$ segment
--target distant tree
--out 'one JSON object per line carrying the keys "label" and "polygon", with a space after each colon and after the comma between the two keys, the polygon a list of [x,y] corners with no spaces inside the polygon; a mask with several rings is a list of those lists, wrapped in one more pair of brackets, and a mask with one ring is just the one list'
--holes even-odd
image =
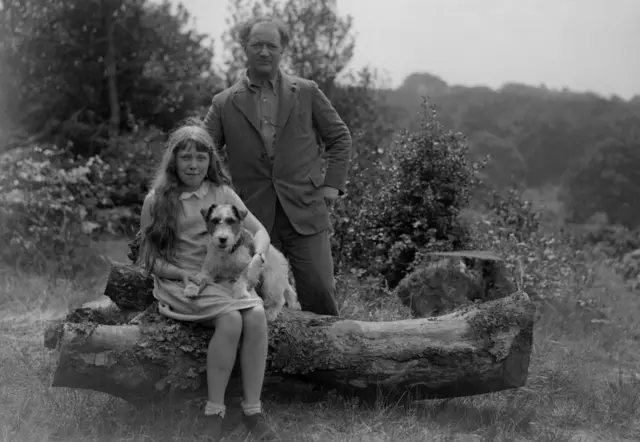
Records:
{"label": "distant tree", "polygon": [[566,182],[567,206],[574,222],[584,222],[596,213],[605,213],[611,223],[633,228],[640,226],[640,207],[637,203],[640,199],[640,139],[627,142],[613,139],[609,139],[598,146],[590,155],[568,172]]}
{"label": "distant tree", "polygon": [[526,175],[526,162],[514,142],[507,138],[502,138],[485,130],[472,133],[468,136],[469,153],[472,159],[476,161],[480,161],[488,155],[490,157],[486,166],[482,171],[481,175],[484,182],[493,186],[500,187],[512,185],[517,185],[523,183]]}

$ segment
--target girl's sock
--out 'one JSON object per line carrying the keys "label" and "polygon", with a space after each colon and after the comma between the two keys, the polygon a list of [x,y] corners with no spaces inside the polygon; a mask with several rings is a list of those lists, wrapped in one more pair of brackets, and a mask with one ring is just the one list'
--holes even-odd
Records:
{"label": "girl's sock", "polygon": [[224,404],[216,404],[212,402],[208,401],[207,402],[205,408],[204,414],[207,415],[219,415],[223,418],[224,418],[226,410],[226,408]]}
{"label": "girl's sock", "polygon": [[248,416],[260,413],[262,412],[261,406],[261,402],[259,401],[255,404],[248,404],[244,402],[244,399],[241,403],[241,406],[243,410],[244,414]]}

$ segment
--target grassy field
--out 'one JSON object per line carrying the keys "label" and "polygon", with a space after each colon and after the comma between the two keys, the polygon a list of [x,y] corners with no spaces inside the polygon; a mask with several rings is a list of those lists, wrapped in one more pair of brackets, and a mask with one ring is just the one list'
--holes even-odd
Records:
{"label": "grassy field", "polygon": [[[310,392],[301,389],[297,395],[265,398],[265,410],[286,441],[633,441],[640,439],[640,296],[629,291],[613,273],[604,267],[595,267],[595,280],[587,286],[567,285],[562,295],[552,300],[539,301],[533,355],[527,387],[516,390],[464,399],[429,401],[401,407],[386,403],[373,407],[331,395],[309,400]],[[49,386],[53,362],[42,344],[46,321],[63,315],[69,307],[100,296],[107,274],[72,282],[54,282],[51,278],[22,276],[10,269],[0,269],[0,441],[176,441],[193,442],[206,440],[206,430],[200,421],[201,403],[168,403],[137,409],[120,400],[99,393],[53,389]],[[343,315],[371,320],[394,319],[408,315],[394,299],[380,292],[375,301],[361,297],[363,292],[352,282],[343,284],[341,306]],[[106,252],[113,257],[124,260],[123,245],[117,241],[105,246]],[[226,440],[243,441],[246,433],[239,427]],[[231,422],[239,421],[237,404],[229,403]],[[576,307],[576,301],[591,306],[604,315],[603,320],[590,309]]]}

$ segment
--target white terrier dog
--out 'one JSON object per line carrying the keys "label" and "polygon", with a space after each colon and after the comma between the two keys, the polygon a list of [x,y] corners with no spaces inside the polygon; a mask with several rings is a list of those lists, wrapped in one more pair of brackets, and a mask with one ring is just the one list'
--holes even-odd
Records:
{"label": "white terrier dog", "polygon": [[242,226],[247,212],[230,204],[214,205],[200,212],[205,220],[210,237],[204,262],[197,278],[200,282],[199,287],[191,282],[185,289],[185,296],[196,298],[208,283],[224,280],[233,281],[233,296],[238,298],[250,296],[249,292],[261,282],[261,286],[258,292],[264,300],[267,319],[271,321],[276,318],[286,303],[289,308],[296,310],[301,309],[293,283],[289,278],[289,262],[275,247],[270,246],[262,262],[253,259],[255,248],[253,236]]}

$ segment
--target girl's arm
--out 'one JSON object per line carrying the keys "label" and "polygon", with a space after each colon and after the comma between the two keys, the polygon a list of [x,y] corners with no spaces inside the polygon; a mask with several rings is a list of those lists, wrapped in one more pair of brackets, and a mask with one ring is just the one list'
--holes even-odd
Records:
{"label": "girl's arm", "polygon": [[[186,282],[190,277],[185,271],[159,257],[156,257],[155,262],[153,266],[152,273],[159,277],[174,280],[182,280]],[[151,191],[145,198],[141,211],[141,224],[140,229],[143,234],[148,226],[151,224],[151,206],[153,198],[153,194]]]}
{"label": "girl's arm", "polygon": [[227,186],[225,188],[228,203],[233,204],[239,209],[246,211],[247,214],[244,220],[244,225],[247,230],[251,232],[254,237],[255,249],[255,255],[262,255],[266,254],[271,243],[270,237],[266,229],[262,224],[247,208],[243,202],[234,190]]}
{"label": "girl's arm", "polygon": [[[192,280],[195,282],[196,280],[194,275],[190,275],[185,270],[181,269],[174,265],[167,262],[161,258],[156,258],[155,263],[153,267],[153,272],[156,276],[167,279],[176,280],[182,280],[186,282],[186,280]],[[193,276],[194,279],[190,278]]]}

